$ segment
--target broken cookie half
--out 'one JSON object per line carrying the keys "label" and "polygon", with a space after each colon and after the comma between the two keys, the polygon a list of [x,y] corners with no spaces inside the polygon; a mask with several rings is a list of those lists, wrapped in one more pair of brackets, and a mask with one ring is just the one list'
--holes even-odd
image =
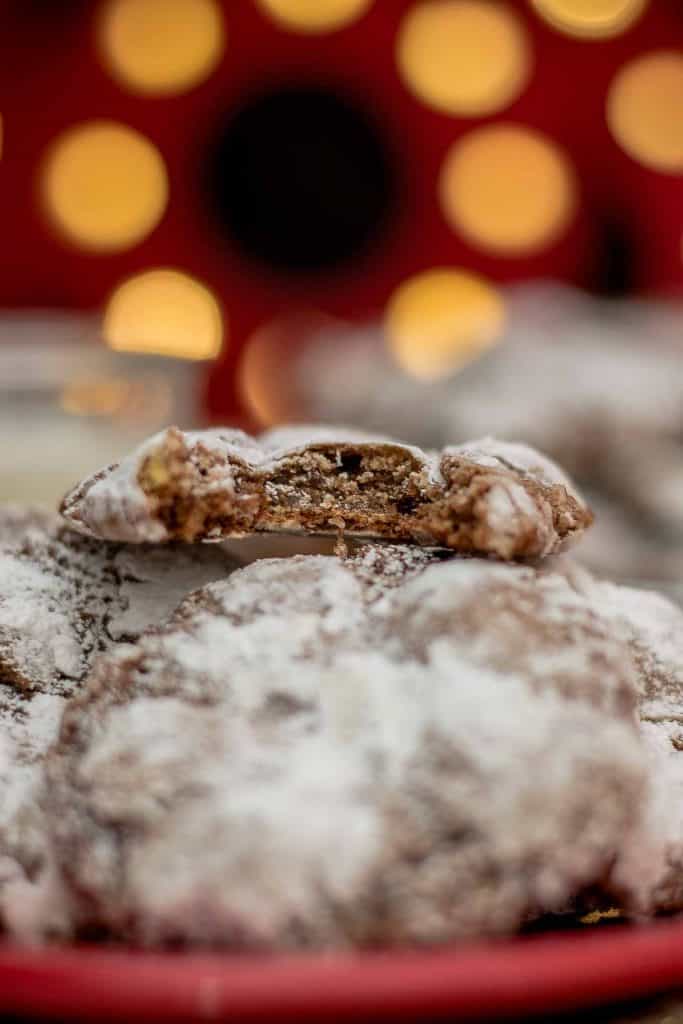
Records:
{"label": "broken cookie half", "polygon": [[307,427],[279,428],[254,439],[238,430],[218,429],[187,433],[173,427],[147,441],[128,457],[85,480],[65,497],[61,510],[70,525],[84,533],[111,540],[141,542],[217,540],[260,532],[341,533],[447,547],[463,552],[495,555],[504,559],[537,558],[559,551],[577,539],[592,522],[592,515],[571,482],[553,462],[527,446],[488,439],[431,452],[360,432]]}

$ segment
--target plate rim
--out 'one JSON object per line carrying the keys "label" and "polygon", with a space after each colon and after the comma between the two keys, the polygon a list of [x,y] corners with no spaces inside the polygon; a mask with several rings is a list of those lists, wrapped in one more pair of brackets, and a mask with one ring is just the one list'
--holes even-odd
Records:
{"label": "plate rim", "polygon": [[667,991],[683,981],[683,918],[660,922],[481,942],[431,951],[395,951],[270,955],[188,952],[171,953],[80,947],[66,949],[25,947],[0,943],[0,1012],[30,1014],[46,1019],[154,1021],[273,1020],[275,1013],[280,1021],[380,1019],[405,1020],[458,1014],[469,1019],[577,1008]]}

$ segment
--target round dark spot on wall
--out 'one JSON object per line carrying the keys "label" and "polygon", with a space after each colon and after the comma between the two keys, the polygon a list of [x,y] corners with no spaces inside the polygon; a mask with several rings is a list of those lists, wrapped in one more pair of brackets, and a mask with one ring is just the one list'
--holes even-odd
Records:
{"label": "round dark spot on wall", "polygon": [[396,197],[397,185],[394,165],[379,125],[367,111],[349,99],[323,87],[288,86],[261,93],[227,117],[208,159],[208,195],[212,216],[229,239],[245,255],[277,271],[306,272],[330,270],[360,258],[387,226]]}

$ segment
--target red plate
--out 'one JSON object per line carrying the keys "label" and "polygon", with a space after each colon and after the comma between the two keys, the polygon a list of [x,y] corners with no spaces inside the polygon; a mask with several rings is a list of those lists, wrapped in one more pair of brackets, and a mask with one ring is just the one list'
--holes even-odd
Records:
{"label": "red plate", "polygon": [[471,1019],[575,1008],[649,994],[683,983],[683,924],[680,920],[641,927],[610,928],[465,946],[437,952],[423,953],[265,957],[206,954],[163,954],[105,951],[91,947],[56,952],[0,947],[0,1011],[74,1020],[178,1021],[237,1020],[242,1021],[369,1020],[401,1020],[445,1016]]}

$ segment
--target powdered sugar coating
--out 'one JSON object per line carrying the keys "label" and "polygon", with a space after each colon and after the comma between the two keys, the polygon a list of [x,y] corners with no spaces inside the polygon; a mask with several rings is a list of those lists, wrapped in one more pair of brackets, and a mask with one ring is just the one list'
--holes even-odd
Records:
{"label": "powdered sugar coating", "polygon": [[537,450],[525,444],[485,437],[474,443],[469,442],[459,445],[449,446],[444,449],[444,454],[449,455],[457,454],[466,458],[477,464],[487,466],[502,466],[523,474],[532,476],[548,486],[560,485],[571,491],[574,487],[570,479],[557,464]]}
{"label": "powdered sugar coating", "polygon": [[683,610],[664,596],[654,591],[645,591],[601,581],[594,583],[588,592],[603,603],[605,613],[625,625],[638,668],[639,696],[639,712],[642,719],[653,721],[683,719]]}
{"label": "powdered sugar coating", "polygon": [[1,859],[12,856],[25,867],[32,868],[42,851],[42,831],[32,819],[39,813],[36,804],[38,789],[42,780],[41,769],[44,756],[57,734],[65,702],[64,697],[48,693],[37,693],[29,697],[23,697],[4,687],[0,689],[0,847],[2,854]]}
{"label": "powdered sugar coating", "polygon": [[55,517],[30,508],[14,507],[0,511],[0,883],[2,914],[10,925],[21,930],[36,892],[30,878],[37,873],[44,880],[52,869],[44,827],[42,767],[44,756],[56,738],[66,698],[77,690],[96,656],[121,639],[132,639],[167,616],[189,592],[211,580],[223,578],[236,566],[234,560],[219,548],[134,547],[93,542],[65,528]]}
{"label": "powdered sugar coating", "polygon": [[61,885],[46,827],[45,793],[43,768],[46,754],[58,735],[59,726],[66,701],[64,697],[51,693],[18,694],[6,686],[0,686],[0,923],[19,940],[35,938],[35,922],[38,915],[43,933],[63,932],[67,924],[68,894]]}
{"label": "powdered sugar coating", "polygon": [[72,931],[98,924],[120,936],[153,945],[171,942],[258,948],[424,943],[515,928],[527,915],[564,905],[574,892],[602,876],[632,819],[642,784],[642,768],[633,719],[633,684],[628,653],[565,576],[403,548],[370,547],[348,560],[311,556],[257,562],[189,597],[169,624],[102,658],[65,715],[60,746],[48,763],[50,826],[61,874],[74,899]]}

